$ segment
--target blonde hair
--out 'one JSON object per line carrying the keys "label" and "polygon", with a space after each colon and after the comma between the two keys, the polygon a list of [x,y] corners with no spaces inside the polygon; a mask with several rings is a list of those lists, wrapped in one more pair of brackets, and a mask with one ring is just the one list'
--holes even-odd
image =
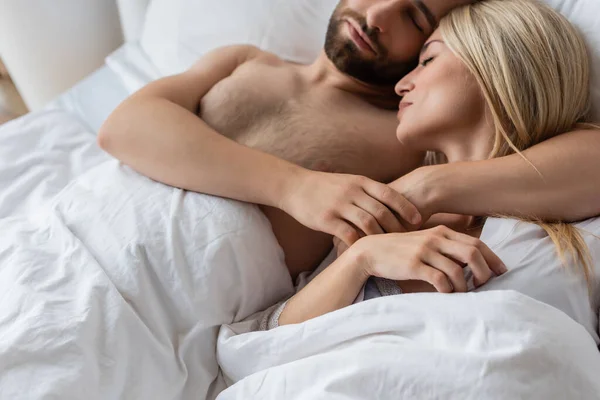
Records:
{"label": "blonde hair", "polygon": [[[494,145],[489,158],[518,153],[534,167],[520,152],[551,137],[579,128],[591,127],[587,122],[591,105],[590,90],[590,61],[584,41],[576,29],[561,15],[545,4],[530,0],[488,0],[457,8],[440,22],[440,32],[446,44],[465,64],[478,81],[490,109],[495,129]],[[583,269],[587,282],[591,285],[591,259],[589,250],[580,233],[573,225],[561,222],[550,223],[534,218],[525,218],[520,215],[520,219],[536,223],[544,229],[555,244],[560,258],[566,266],[566,254],[572,256]]]}

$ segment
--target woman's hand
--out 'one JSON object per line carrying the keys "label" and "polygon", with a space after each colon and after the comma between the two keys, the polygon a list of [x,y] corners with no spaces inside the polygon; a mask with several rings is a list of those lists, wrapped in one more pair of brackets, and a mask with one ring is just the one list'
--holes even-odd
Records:
{"label": "woman's hand", "polygon": [[436,181],[440,166],[425,166],[416,169],[389,184],[390,188],[399,193],[418,208],[422,216],[422,223],[424,223],[434,214],[442,212],[437,203],[440,196],[440,183]]}
{"label": "woman's hand", "polygon": [[290,186],[279,203],[279,207],[307,227],[333,235],[349,246],[363,236],[387,233],[403,232],[414,229],[421,221],[421,216],[416,207],[400,194],[386,185],[361,176],[327,173],[304,170],[292,180]]}
{"label": "woman's hand", "polygon": [[442,293],[461,292],[467,292],[467,284],[464,274],[463,269],[467,264],[473,272],[475,286],[479,287],[485,283],[494,275],[501,275],[507,271],[506,267],[498,257],[480,240],[464,234],[458,233],[444,226],[439,226],[428,230],[406,233],[375,236],[363,238],[350,249],[362,264],[367,274],[374,276],[398,281],[413,280],[425,281],[434,286],[437,291]]}

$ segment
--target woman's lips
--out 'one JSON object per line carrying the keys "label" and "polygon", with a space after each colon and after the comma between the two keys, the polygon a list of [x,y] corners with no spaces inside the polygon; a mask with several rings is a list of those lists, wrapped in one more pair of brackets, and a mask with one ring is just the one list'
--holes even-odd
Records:
{"label": "woman's lips", "polygon": [[398,116],[400,116],[400,115],[406,108],[410,107],[413,103],[407,102],[401,102],[399,105],[399,109]]}
{"label": "woman's lips", "polygon": [[357,23],[349,19],[346,20],[351,38],[356,45],[362,50],[366,52],[370,53],[374,55],[378,55],[373,45],[368,38],[360,29]]}

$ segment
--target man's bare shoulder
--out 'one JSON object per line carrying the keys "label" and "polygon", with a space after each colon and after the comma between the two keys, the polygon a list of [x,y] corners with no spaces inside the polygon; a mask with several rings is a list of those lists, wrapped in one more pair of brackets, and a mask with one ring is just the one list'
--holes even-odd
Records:
{"label": "man's bare shoulder", "polygon": [[241,45],[235,45],[225,46],[218,49],[224,51],[228,51],[235,52],[240,55],[252,59],[258,58],[276,61],[284,61],[274,53],[265,50],[253,45],[249,45],[243,44]]}
{"label": "man's bare shoulder", "polygon": [[207,53],[196,62],[192,69],[201,68],[210,65],[226,63],[238,66],[253,61],[257,61],[263,63],[274,64],[283,63],[284,61],[279,57],[273,53],[265,51],[253,45],[231,45],[217,48]]}

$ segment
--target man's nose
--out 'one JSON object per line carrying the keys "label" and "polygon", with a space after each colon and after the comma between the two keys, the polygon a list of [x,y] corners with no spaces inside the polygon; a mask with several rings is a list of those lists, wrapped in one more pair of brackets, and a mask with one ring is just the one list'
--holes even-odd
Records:
{"label": "man's nose", "polygon": [[385,33],[392,28],[393,18],[397,16],[397,11],[395,10],[400,5],[398,0],[378,0],[368,9],[366,17],[367,23],[369,27],[378,31],[378,32]]}

